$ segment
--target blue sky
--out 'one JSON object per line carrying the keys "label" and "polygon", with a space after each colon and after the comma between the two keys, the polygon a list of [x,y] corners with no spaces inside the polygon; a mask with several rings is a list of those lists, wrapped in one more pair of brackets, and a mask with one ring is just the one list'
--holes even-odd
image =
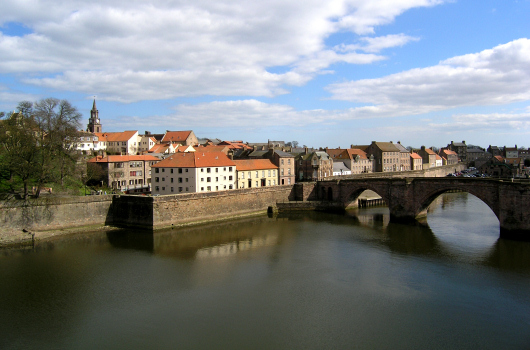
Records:
{"label": "blue sky", "polygon": [[295,141],[313,147],[341,147],[378,141],[398,141],[407,146],[444,146],[455,140],[486,147],[490,144],[530,147],[530,0],[369,0],[243,1],[238,0],[122,1],[3,0],[0,19],[0,111],[11,111],[22,100],[34,101],[47,97],[66,98],[83,113],[85,128],[95,95],[104,131],[135,130],[157,132],[194,129],[196,136],[253,142],[272,140]]}

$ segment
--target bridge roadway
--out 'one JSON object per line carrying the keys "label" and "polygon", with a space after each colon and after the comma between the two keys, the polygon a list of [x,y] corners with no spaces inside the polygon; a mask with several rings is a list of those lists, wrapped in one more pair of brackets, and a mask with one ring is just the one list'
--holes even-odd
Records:
{"label": "bridge roadway", "polygon": [[360,194],[367,189],[373,191],[383,198],[389,208],[391,220],[395,222],[420,222],[421,218],[426,216],[427,209],[434,199],[445,192],[457,190],[467,192],[477,197],[490,207],[499,220],[501,237],[517,239],[530,240],[530,182],[523,180],[514,182],[507,180],[449,177],[441,178],[372,178],[322,181],[303,184],[300,194],[303,200],[321,200],[334,202],[345,208],[356,202]]}

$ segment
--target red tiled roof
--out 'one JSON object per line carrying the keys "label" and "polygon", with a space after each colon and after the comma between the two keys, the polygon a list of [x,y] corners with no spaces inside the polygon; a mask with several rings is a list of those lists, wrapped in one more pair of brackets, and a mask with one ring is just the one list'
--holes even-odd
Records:
{"label": "red tiled roof", "polygon": [[447,155],[458,155],[457,153],[451,150],[447,149],[442,149],[441,153],[442,152],[445,153]]}
{"label": "red tiled roof", "polygon": [[247,159],[243,160],[234,160],[234,162],[238,171],[256,170],[277,169],[278,169],[278,166],[274,165],[269,159]]}
{"label": "red tiled roof", "polygon": [[139,161],[160,161],[158,160],[160,159],[150,155],[109,155],[111,156],[103,157],[99,156],[89,159],[88,162],[95,163],[109,163],[116,162]]}
{"label": "red tiled roof", "polygon": [[414,159],[422,159],[422,157],[416,153],[415,152],[411,152],[410,157]]}
{"label": "red tiled roof", "polygon": [[121,132],[99,133],[93,133],[97,135],[100,140],[104,140],[110,142],[124,142],[130,140],[136,133],[137,135],[137,131],[123,131],[125,132]]}
{"label": "red tiled roof", "polygon": [[163,153],[169,148],[169,144],[156,144],[151,147],[148,152],[151,153]]}
{"label": "red tiled roof", "polygon": [[176,142],[181,143],[186,141],[186,140],[190,135],[192,131],[167,131],[163,138],[160,142]]}
{"label": "red tiled roof", "polygon": [[152,166],[154,167],[177,168],[193,168],[212,167],[235,166],[235,162],[222,152],[198,152],[186,152],[176,153]]}

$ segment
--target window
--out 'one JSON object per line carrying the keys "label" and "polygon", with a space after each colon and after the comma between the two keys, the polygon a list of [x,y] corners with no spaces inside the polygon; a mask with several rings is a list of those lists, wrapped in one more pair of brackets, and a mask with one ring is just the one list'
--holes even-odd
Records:
{"label": "window", "polygon": [[207,191],[211,191],[211,186],[207,186]]}
{"label": "window", "polygon": [[190,191],[189,190],[189,187],[186,187],[186,192]]}
{"label": "window", "polygon": [[229,171],[232,172],[232,167],[229,167]]}
{"label": "window", "polygon": [[262,170],[262,177],[265,177],[265,172],[266,171]]}
{"label": "window", "polygon": [[211,168],[207,168],[207,173],[211,173]]}
{"label": "window", "polygon": [[241,178],[244,179],[245,179],[245,175],[243,171],[241,174]]}
{"label": "window", "polygon": [[271,180],[268,180],[268,186],[271,186]]}
{"label": "window", "polygon": [[166,169],[162,168],[162,172],[165,172],[165,170]]}
{"label": "window", "polygon": [[291,175],[291,170],[289,167],[288,171],[288,175]]}
{"label": "window", "polygon": [[186,174],[188,171],[187,167],[185,170]]}
{"label": "window", "polygon": [[232,180],[232,176],[230,174],[229,178],[230,182]]}
{"label": "window", "polygon": [[171,187],[171,192],[174,192],[174,187]]}
{"label": "window", "polygon": [[204,191],[204,187],[201,187],[201,191]]}
{"label": "window", "polygon": [[129,180],[129,185],[134,185],[134,180]]}
{"label": "window", "polygon": [[217,173],[219,172],[219,168],[214,169],[216,170],[216,174]]}
{"label": "window", "polygon": [[248,178],[251,179],[251,173],[249,170],[248,174]]}
{"label": "window", "polygon": [[259,177],[259,173],[257,170],[255,173],[255,177],[258,178]]}
{"label": "window", "polygon": [[204,172],[204,168],[201,168],[201,172]]}
{"label": "window", "polygon": [[284,169],[281,169],[281,174],[283,177],[284,173]]}
{"label": "window", "polygon": [[231,183],[229,186],[229,189],[233,189],[233,185]]}
{"label": "window", "polygon": [[162,177],[162,181],[165,181],[165,177]]}
{"label": "window", "polygon": [[174,171],[174,169],[172,167],[170,170],[170,173],[173,173]]}
{"label": "window", "polygon": [[179,177],[178,180],[179,183],[182,183],[183,182],[183,178]]}
{"label": "window", "polygon": [[219,182],[218,177],[214,178],[217,179],[214,181],[218,182],[218,180]]}
{"label": "window", "polygon": [[179,168],[178,171],[178,173],[182,173],[182,168]]}
{"label": "window", "polygon": [[169,182],[173,183],[174,182],[174,178],[169,179],[172,180]]}
{"label": "window", "polygon": [[281,159],[281,165],[284,165],[284,159]]}
{"label": "window", "polygon": [[287,180],[289,185],[290,183],[291,185],[291,179],[289,178]]}
{"label": "window", "polygon": [[201,178],[201,182],[204,182],[204,178]]}
{"label": "window", "polygon": [[162,187],[162,191],[165,191],[165,187]]}
{"label": "window", "polygon": [[159,177],[155,177],[155,182],[159,182]]}
{"label": "window", "polygon": [[159,186],[155,186],[155,190],[158,191],[159,191]]}
{"label": "window", "polygon": [[288,165],[292,164],[291,163],[291,159],[288,159],[287,162]]}
{"label": "window", "polygon": [[211,177],[207,177],[207,182],[211,182]]}
{"label": "window", "polygon": [[183,187],[179,187],[179,192],[182,192],[183,191]]}
{"label": "window", "polygon": [[271,177],[271,170],[268,170],[268,177]]}

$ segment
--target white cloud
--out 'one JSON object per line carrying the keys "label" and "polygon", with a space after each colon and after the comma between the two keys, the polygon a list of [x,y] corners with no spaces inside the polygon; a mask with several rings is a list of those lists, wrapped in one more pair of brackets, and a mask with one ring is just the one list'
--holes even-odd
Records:
{"label": "white cloud", "polygon": [[[333,63],[366,64],[385,58],[375,54],[384,48],[405,44],[413,38],[401,35],[365,39],[364,54],[353,51],[341,52],[325,46],[325,41],[330,35],[349,30],[356,34],[374,33],[374,27],[391,22],[397,16],[410,8],[437,5],[442,0],[309,0],[304,2],[279,0],[269,1],[195,1],[188,0],[172,1],[162,0],[149,2],[114,0],[96,2],[53,0],[49,1],[27,0],[7,0],[2,3],[0,23],[17,22],[32,29],[32,33],[19,37],[0,35],[0,73],[7,74],[13,73],[32,74],[25,82],[41,86],[98,95],[105,99],[130,102],[141,100],[203,95],[218,95],[273,96],[284,93],[289,86],[301,85],[327,69]],[[269,73],[271,67],[287,67],[286,73]]]}
{"label": "white cloud", "polygon": [[530,39],[520,39],[479,53],[455,57],[441,62],[435,66],[407,71],[376,79],[369,79],[333,84],[328,87],[333,99],[343,100],[368,104],[383,108],[396,105],[409,110],[417,110],[421,113],[465,106],[486,105],[501,105],[530,99]]}

